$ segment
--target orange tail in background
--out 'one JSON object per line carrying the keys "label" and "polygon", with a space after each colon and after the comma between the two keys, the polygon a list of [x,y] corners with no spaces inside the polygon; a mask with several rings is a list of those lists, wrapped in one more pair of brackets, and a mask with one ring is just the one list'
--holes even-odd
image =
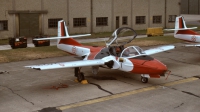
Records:
{"label": "orange tail in background", "polygon": [[62,20],[58,22],[58,37],[68,37],[70,38],[58,39],[58,43],[56,44],[65,44],[79,46],[83,44],[81,44],[72,38],[69,37],[71,36],[69,36],[67,28],[65,22]]}

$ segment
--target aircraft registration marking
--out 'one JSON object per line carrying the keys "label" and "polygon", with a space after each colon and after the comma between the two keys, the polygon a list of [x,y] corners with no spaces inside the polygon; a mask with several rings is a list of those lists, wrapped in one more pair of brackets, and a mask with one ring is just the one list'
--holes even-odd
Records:
{"label": "aircraft registration marking", "polygon": [[191,41],[196,42],[196,36],[195,35],[191,37]]}
{"label": "aircraft registration marking", "polygon": [[76,54],[76,47],[74,45],[72,48],[72,53],[75,54]]}
{"label": "aircraft registration marking", "polygon": [[200,78],[191,77],[189,78],[180,80],[167,83],[159,85],[148,87],[139,89],[126,92],[112,95],[99,98],[87,101],[79,102],[80,103],[71,104],[64,106],[57,107],[57,109],[61,110],[65,110],[68,109],[82,106],[87,105],[93,104],[96,103],[105,101],[114,99],[123,97],[139,93],[148,91],[157,89],[158,88],[164,86],[171,86],[180,84],[189,82],[194,81],[199,79]]}
{"label": "aircraft registration marking", "polygon": [[63,63],[59,63],[59,65],[64,67],[65,65]]}

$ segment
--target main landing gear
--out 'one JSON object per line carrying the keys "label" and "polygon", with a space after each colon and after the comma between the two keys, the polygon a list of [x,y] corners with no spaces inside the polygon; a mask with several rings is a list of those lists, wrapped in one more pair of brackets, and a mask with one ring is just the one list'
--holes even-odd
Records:
{"label": "main landing gear", "polygon": [[75,77],[77,77],[78,82],[79,82],[83,83],[81,82],[85,80],[84,73],[80,71],[82,69],[79,67],[77,67],[74,69]]}
{"label": "main landing gear", "polygon": [[147,74],[142,74],[141,77],[141,82],[146,83],[148,82],[149,75]]}

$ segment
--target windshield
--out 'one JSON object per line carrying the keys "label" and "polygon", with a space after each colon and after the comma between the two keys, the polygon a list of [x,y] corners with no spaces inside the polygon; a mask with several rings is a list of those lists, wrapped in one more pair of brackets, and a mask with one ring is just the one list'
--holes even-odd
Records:
{"label": "windshield", "polygon": [[133,57],[139,55],[141,55],[146,54],[144,52],[140,47],[136,46],[132,46],[125,48],[122,53],[121,56],[122,57]]}
{"label": "windshield", "polygon": [[124,45],[132,41],[137,35],[135,31],[131,28],[127,27],[123,27],[121,28],[117,28],[119,29],[115,30],[111,37],[107,40],[109,41],[106,41],[106,45],[109,46],[119,46]]}

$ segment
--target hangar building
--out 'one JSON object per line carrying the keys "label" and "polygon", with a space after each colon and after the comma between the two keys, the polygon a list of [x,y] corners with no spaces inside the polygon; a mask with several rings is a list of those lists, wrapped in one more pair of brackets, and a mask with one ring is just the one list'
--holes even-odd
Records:
{"label": "hangar building", "polygon": [[200,14],[200,0],[181,0],[181,14]]}
{"label": "hangar building", "polygon": [[146,29],[149,27],[154,27],[173,28],[175,19],[176,16],[180,15],[180,0],[0,0],[0,38],[4,38],[20,36],[32,36],[41,34],[42,35],[57,35],[57,21],[62,19],[66,21],[70,34],[94,33],[103,32],[111,32],[120,27],[131,27],[137,30]]}

